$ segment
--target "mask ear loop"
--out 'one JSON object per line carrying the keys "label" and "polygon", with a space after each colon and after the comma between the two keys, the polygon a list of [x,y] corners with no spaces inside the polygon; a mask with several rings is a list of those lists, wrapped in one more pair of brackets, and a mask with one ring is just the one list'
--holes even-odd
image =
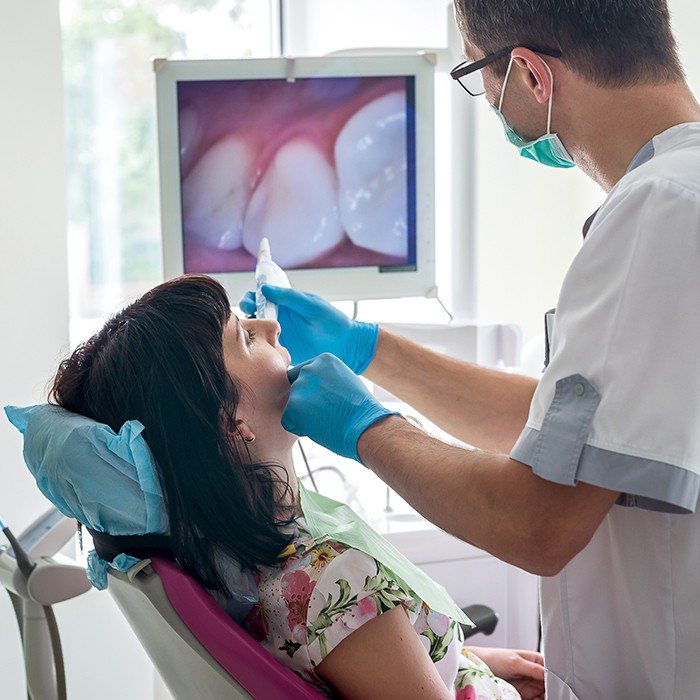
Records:
{"label": "mask ear loop", "polygon": [[551,127],[553,104],[554,78],[551,69],[546,62],[543,62],[549,74],[551,82],[551,91],[549,101],[548,109],[547,132],[547,136],[551,135]]}
{"label": "mask ear loop", "polygon": [[502,112],[502,107],[504,100],[506,86],[511,72],[514,60],[514,57],[511,56],[507,71],[505,76],[500,98],[498,110]]}
{"label": "mask ear loop", "polygon": [[[547,136],[551,135],[551,128],[553,105],[554,78],[551,69],[546,62],[543,62],[549,74],[552,86],[552,90],[550,95],[548,107],[547,130]],[[499,112],[502,112],[502,107],[504,100],[506,86],[513,66],[514,58],[512,55],[510,60],[504,81],[499,102]]]}

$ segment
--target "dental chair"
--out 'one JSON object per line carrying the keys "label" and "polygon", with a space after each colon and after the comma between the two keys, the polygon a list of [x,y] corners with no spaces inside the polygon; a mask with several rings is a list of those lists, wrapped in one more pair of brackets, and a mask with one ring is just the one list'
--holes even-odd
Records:
{"label": "dental chair", "polygon": [[[282,698],[293,700],[311,700],[322,695],[277,661],[230,617],[203,588],[173,562],[163,557],[142,560],[126,572],[111,570],[108,574],[110,592],[175,698],[223,700]],[[60,637],[52,606],[56,603],[84,594],[91,587],[83,568],[57,561],[54,557],[75,535],[75,523],[52,507],[16,539],[7,526],[2,529],[11,547],[0,546],[0,586],[8,591],[14,607],[23,644],[28,695],[31,700],[61,700],[67,697]],[[99,543],[111,537],[94,532]],[[168,555],[164,546],[154,549]]]}
{"label": "dental chair", "polygon": [[208,700],[267,699],[311,700],[323,697],[318,691],[281,664],[231,619],[206,591],[174,563],[162,558],[144,559],[126,573],[113,570],[109,572],[109,590],[174,697],[183,699],[204,698]]}
{"label": "dental chair", "polygon": [[[167,515],[152,456],[142,436],[143,426],[137,421],[127,421],[117,435],[107,426],[54,406],[42,405],[25,408],[5,407],[9,419],[25,437],[24,458],[39,487],[68,521],[81,522],[91,535],[96,549],[88,555],[88,579],[98,589],[108,588],[175,699],[309,700],[324,697],[321,692],[280,663],[236,622],[203,587],[176,564],[167,533]],[[15,595],[47,606],[68,596],[56,596],[55,585],[29,586],[43,572],[21,548],[26,541],[28,553],[45,553],[29,548],[31,538],[21,537],[12,543],[16,560],[1,551],[0,583]],[[27,658],[27,676],[55,679],[51,691],[30,692],[32,700],[51,700],[65,698],[58,631],[51,632],[58,654],[39,658],[32,653],[33,673]],[[465,638],[479,632],[491,634],[499,618],[486,606],[473,606],[464,610],[477,627],[464,629]],[[55,527],[67,534],[64,519],[53,509],[52,521],[36,527],[42,533]],[[75,567],[56,569],[56,563],[47,560],[41,567],[53,567],[52,582],[58,575],[75,577]],[[237,600],[253,605],[241,576]],[[89,588],[82,569],[80,586],[74,586],[76,595]],[[49,637],[42,627],[42,640]]]}
{"label": "dental chair", "polygon": [[[247,699],[265,700],[269,699],[308,700],[326,697],[282,665],[230,618],[206,591],[172,561],[156,557],[143,560],[125,573],[113,570],[109,572],[109,590],[175,698],[204,698],[208,700]],[[494,631],[499,617],[488,606],[472,605],[464,610],[477,626],[465,629],[465,638],[480,633],[488,635]]]}
{"label": "dental chair", "polygon": [[[310,700],[324,696],[277,661],[236,623],[197,582],[181,570],[168,556],[167,546],[160,546],[156,539],[149,549],[164,555],[141,560],[126,572],[110,570],[108,589],[174,697],[183,699],[204,698],[208,700],[269,699]],[[50,559],[75,535],[75,523],[52,508],[13,542],[16,553],[8,557],[6,549],[0,548],[0,584],[7,589],[13,599],[24,646],[29,697],[33,700],[59,700],[66,697],[60,638],[50,604],[85,593],[90,587],[83,570]],[[476,624],[476,628],[465,628],[465,637],[479,633],[492,634],[498,618],[489,607],[474,605],[464,610]],[[38,559],[38,566],[32,561],[27,584],[19,570],[23,560]],[[101,549],[112,537],[92,532],[96,546]]]}

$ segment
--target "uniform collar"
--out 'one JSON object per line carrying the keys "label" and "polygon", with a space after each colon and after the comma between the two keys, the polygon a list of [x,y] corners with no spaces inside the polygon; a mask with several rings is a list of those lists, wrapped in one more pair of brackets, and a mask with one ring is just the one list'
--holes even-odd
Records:
{"label": "uniform collar", "polygon": [[674,126],[654,137],[641,148],[632,160],[626,172],[628,174],[637,168],[649,161],[656,155],[675,148],[686,145],[689,141],[700,138],[700,122],[689,122]]}
{"label": "uniform collar", "polygon": [[583,226],[582,233],[584,239],[585,239],[598,213],[600,209],[599,207],[593,214],[588,217]]}
{"label": "uniform collar", "polygon": [[631,162],[625,174],[628,174],[638,167],[651,160],[656,154],[655,140],[651,139],[639,150]]}
{"label": "uniform collar", "polygon": [[[625,176],[638,167],[651,160],[656,154],[656,150],[655,139],[659,137],[654,137],[643,146],[636,154],[632,160],[625,174]],[[585,222],[582,231],[583,238],[585,239],[600,209],[599,207]]]}
{"label": "uniform collar", "polygon": [[[625,174],[628,174],[637,168],[653,159],[656,155],[683,145],[695,139],[700,139],[700,122],[689,122],[673,126],[650,140],[638,151],[632,160]],[[583,228],[583,235],[585,239],[598,213],[599,208],[585,222]]]}
{"label": "uniform collar", "polygon": [[686,122],[672,127],[663,132],[652,139],[654,150],[656,155],[668,151],[685,146],[693,142],[697,143],[700,138],[700,122]]}

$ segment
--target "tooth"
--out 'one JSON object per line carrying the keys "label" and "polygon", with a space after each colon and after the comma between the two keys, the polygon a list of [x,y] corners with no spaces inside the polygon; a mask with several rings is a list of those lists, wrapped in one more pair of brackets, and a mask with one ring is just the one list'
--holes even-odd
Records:
{"label": "tooth", "polygon": [[241,247],[245,208],[250,196],[254,177],[253,168],[254,152],[240,137],[231,136],[216,143],[201,157],[183,183],[183,217],[185,234],[196,236],[209,247],[230,250]]}
{"label": "tooth", "polygon": [[265,236],[269,239],[274,260],[282,267],[301,266],[325,254],[337,246],[344,238],[337,207],[337,187],[334,171],[321,151],[307,140],[297,139],[286,143],[278,150],[252,196],[245,218],[243,239],[245,248],[253,255],[257,255],[260,240]]}
{"label": "tooth", "polygon": [[194,109],[190,108],[184,108],[179,115],[179,135],[181,164],[183,171],[187,171],[192,163],[195,152],[201,141],[202,133],[202,125]]}
{"label": "tooth", "polygon": [[407,219],[407,173],[406,150],[407,134],[405,93],[396,91],[383,96],[367,104],[350,118],[338,136],[335,146],[335,158],[339,184],[339,200],[341,223],[354,244],[388,255],[406,257],[408,250]]}

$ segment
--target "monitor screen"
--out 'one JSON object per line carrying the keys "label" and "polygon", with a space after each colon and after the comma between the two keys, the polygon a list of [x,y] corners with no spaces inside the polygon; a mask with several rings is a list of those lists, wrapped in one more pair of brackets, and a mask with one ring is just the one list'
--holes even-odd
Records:
{"label": "monitor screen", "polygon": [[400,54],[221,60],[154,60],[157,102],[161,217],[163,238],[163,271],[166,279],[185,273],[210,274],[222,283],[233,301],[252,288],[260,239],[269,238],[273,258],[287,271],[292,286],[336,301],[436,295],[435,247],[434,90],[436,56],[422,52]]}
{"label": "monitor screen", "polygon": [[388,272],[417,270],[415,75],[369,76],[278,78],[178,80],[176,84],[176,96],[182,236],[181,241],[184,272],[230,273],[254,271],[260,238],[268,237],[274,259],[288,271],[372,267]]}

